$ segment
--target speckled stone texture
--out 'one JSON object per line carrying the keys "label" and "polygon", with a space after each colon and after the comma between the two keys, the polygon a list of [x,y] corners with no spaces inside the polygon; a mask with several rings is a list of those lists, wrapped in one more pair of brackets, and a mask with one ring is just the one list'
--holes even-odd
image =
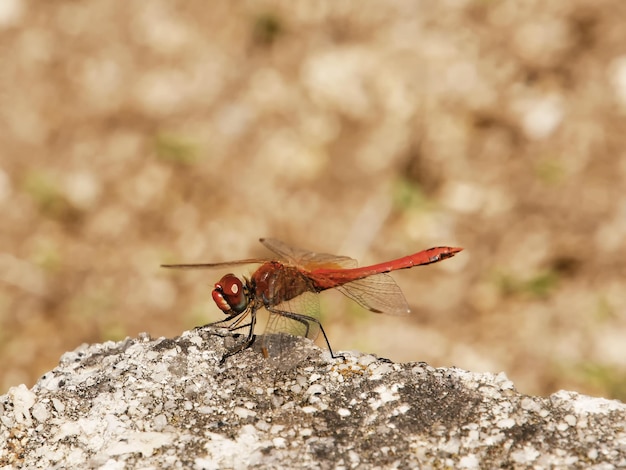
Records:
{"label": "speckled stone texture", "polygon": [[255,347],[219,363],[225,344],[238,339],[219,336],[207,328],[200,328],[173,339],[152,339],[146,335],[116,343],[85,345],[63,356],[58,367],[43,376],[31,390],[19,385],[0,397],[0,468],[193,468],[197,469],[242,468],[613,468],[626,466],[626,406],[619,402],[562,391],[545,398],[521,395],[504,375],[472,373],[453,368],[436,369],[424,363],[397,364],[371,355],[347,352],[345,360],[334,360],[307,340],[292,337],[291,354],[283,360],[267,360]]}

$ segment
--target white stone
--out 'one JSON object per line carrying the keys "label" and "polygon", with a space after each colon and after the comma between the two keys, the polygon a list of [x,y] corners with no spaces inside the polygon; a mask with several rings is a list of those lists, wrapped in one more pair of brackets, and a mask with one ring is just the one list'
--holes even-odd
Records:
{"label": "white stone", "polygon": [[36,395],[23,384],[18,385],[20,386],[9,388],[8,394],[14,406],[14,417],[17,422],[23,424],[31,425],[31,418],[30,409],[34,404],[36,400]]}

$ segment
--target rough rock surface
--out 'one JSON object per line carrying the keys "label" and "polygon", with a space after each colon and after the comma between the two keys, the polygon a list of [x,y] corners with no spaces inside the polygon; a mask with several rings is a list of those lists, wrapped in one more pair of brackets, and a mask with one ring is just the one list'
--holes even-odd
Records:
{"label": "rough rock surface", "polygon": [[286,362],[267,359],[255,347],[219,363],[225,344],[234,338],[217,336],[203,327],[173,339],[152,339],[146,335],[116,343],[85,345],[63,356],[58,367],[43,376],[31,390],[19,385],[0,397],[0,468],[253,468],[599,468],[626,467],[626,404],[562,391],[546,398],[520,395],[505,375],[479,374],[456,369],[436,369],[424,363],[395,364],[371,355],[347,353],[344,361],[334,360],[305,339],[293,339],[297,347]]}

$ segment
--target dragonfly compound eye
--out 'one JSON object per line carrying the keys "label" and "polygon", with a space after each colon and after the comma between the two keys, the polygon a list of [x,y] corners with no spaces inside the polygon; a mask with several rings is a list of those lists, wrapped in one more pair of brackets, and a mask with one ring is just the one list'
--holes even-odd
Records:
{"label": "dragonfly compound eye", "polygon": [[246,310],[248,303],[248,299],[246,291],[241,280],[232,274],[227,274],[216,284],[212,294],[213,300],[222,311],[228,314],[232,312],[237,313],[241,313]]}

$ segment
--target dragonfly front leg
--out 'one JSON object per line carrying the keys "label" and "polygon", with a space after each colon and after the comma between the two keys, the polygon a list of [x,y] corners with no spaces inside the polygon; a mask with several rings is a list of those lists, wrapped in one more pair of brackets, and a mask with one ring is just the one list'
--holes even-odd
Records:
{"label": "dragonfly front leg", "polygon": [[218,365],[223,365],[228,357],[232,356],[252,346],[255,341],[256,336],[252,334],[247,337],[243,342],[236,346],[228,350],[222,357]]}
{"label": "dragonfly front leg", "polygon": [[[229,330],[234,331],[247,327],[249,327],[248,334],[245,340],[236,346],[228,350],[222,357],[219,363],[220,365],[224,364],[225,360],[229,357],[234,355],[241,351],[245,350],[253,344],[255,340],[254,329],[256,322],[256,310],[252,309],[249,313],[251,318],[250,322],[243,325],[239,325],[245,316],[238,319],[229,326]],[[212,324],[213,325],[229,321],[241,314],[235,314],[237,315],[232,315],[226,319]],[[247,312],[245,314],[247,317]]]}
{"label": "dragonfly front leg", "polygon": [[[213,327],[226,328],[230,331],[236,331],[245,328],[249,328],[246,338],[242,343],[228,350],[222,357],[220,361],[220,365],[224,363],[225,359],[249,347],[254,343],[255,337],[253,333],[256,320],[256,316],[255,312],[243,312],[239,313],[234,313],[221,320],[197,327],[194,329],[197,330],[207,327]],[[251,321],[244,324],[239,324],[247,317],[248,313],[251,313]],[[223,338],[226,335],[215,332],[214,334]],[[232,321],[229,325],[228,323]]]}
{"label": "dragonfly front leg", "polygon": [[[242,313],[233,313],[221,320],[213,322],[203,326],[214,327],[220,327],[234,319],[233,323],[224,327],[230,330],[234,330],[242,328],[250,324],[250,323],[240,326],[237,325],[246,317],[248,312],[244,312]],[[201,326],[197,328],[202,328]]]}

